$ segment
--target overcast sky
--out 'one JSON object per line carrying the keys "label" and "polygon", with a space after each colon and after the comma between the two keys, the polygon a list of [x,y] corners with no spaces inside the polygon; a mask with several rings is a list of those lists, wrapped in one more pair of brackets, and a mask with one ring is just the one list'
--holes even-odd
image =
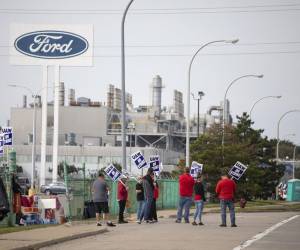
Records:
{"label": "overcast sky", "polygon": [[[282,99],[267,99],[259,103],[253,111],[253,118],[256,128],[263,128],[269,137],[275,137],[277,123],[281,115],[288,110],[300,108],[299,62],[300,58],[300,1],[295,0],[259,1],[250,0],[236,1],[222,0],[214,1],[192,0],[136,0],[129,12],[126,23],[127,64],[126,69],[126,90],[133,94],[134,106],[149,104],[149,93],[145,93],[153,77],[158,74],[163,78],[163,105],[168,106],[172,104],[173,89],[177,89],[186,94],[187,69],[192,54],[204,43],[215,40],[240,38],[240,42],[235,45],[222,45],[207,47],[196,59],[192,69],[191,91],[205,91],[205,96],[201,102],[201,113],[206,112],[209,106],[219,104],[223,97],[227,86],[233,79],[246,74],[265,74],[263,79],[248,78],[240,81],[233,85],[228,94],[231,105],[231,113],[235,116],[249,110],[254,102],[262,97],[272,95],[282,95]],[[8,46],[9,40],[9,26],[11,22],[39,24],[94,24],[94,67],[64,67],[61,72],[61,80],[65,82],[66,88],[76,88],[76,97],[85,96],[97,101],[106,101],[107,85],[111,83],[120,86],[120,32],[121,12],[127,4],[128,0],[86,0],[12,1],[1,1],[0,14],[1,33],[0,40],[0,84],[1,88],[0,109],[0,124],[4,126],[9,116],[10,107],[21,105],[24,91],[6,87],[10,83],[24,84],[35,90],[41,89],[42,69],[37,66],[13,66],[9,64]],[[281,136],[300,144],[300,113],[290,113],[281,123]],[[191,101],[192,114],[196,112],[196,101]],[[285,136],[295,132],[296,137]],[[61,14],[56,14],[54,10],[60,10]],[[53,75],[53,68],[48,72]],[[50,76],[49,81],[54,81]]]}

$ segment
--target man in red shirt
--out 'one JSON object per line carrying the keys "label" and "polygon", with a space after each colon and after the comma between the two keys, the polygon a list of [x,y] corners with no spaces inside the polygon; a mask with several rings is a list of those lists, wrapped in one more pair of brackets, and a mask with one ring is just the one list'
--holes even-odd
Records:
{"label": "man in red shirt", "polygon": [[118,183],[118,188],[117,197],[119,205],[119,218],[118,222],[119,224],[128,223],[128,221],[125,221],[124,218],[124,212],[126,204],[126,203],[128,196],[128,188],[126,185],[126,178],[122,178]]}
{"label": "man in red shirt", "polygon": [[189,223],[190,209],[192,202],[193,191],[194,185],[194,180],[192,176],[190,174],[190,168],[186,167],[185,169],[185,173],[180,176],[179,181],[179,203],[177,212],[177,216],[176,223],[181,223],[182,218],[183,208],[185,209],[184,215],[185,223]]}
{"label": "man in red shirt", "polygon": [[224,227],[226,227],[226,211],[227,205],[230,213],[231,227],[238,227],[235,223],[235,216],[234,199],[234,195],[236,191],[236,186],[235,182],[231,179],[228,178],[228,174],[224,171],[222,174],[221,179],[217,184],[216,189],[216,193],[220,200],[221,214],[222,224],[219,226]]}

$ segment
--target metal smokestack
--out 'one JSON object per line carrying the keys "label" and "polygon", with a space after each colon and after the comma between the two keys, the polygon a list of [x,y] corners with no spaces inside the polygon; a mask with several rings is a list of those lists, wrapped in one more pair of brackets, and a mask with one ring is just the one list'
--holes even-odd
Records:
{"label": "metal smokestack", "polygon": [[153,112],[156,114],[154,115],[159,117],[161,112],[161,106],[162,88],[163,88],[162,83],[162,78],[158,75],[153,78],[153,79],[151,87],[152,89],[152,106]]}
{"label": "metal smokestack", "polygon": [[70,107],[74,102],[75,104],[75,89],[69,89],[68,99],[68,103]]}
{"label": "metal smokestack", "polygon": [[22,107],[25,108],[27,108],[27,96],[25,95],[23,95],[23,103]]}
{"label": "metal smokestack", "polygon": [[60,82],[59,87],[59,104],[60,106],[64,106],[65,102],[65,91],[64,82]]}

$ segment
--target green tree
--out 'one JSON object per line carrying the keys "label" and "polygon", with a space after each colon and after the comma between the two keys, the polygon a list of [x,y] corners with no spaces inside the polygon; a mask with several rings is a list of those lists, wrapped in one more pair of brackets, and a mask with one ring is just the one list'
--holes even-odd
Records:
{"label": "green tree", "polygon": [[221,140],[222,131],[219,125],[215,125],[210,128],[205,135],[200,136],[191,146],[191,159],[204,164],[204,173],[208,175],[207,180],[209,184],[208,191],[214,193],[215,186],[220,177],[220,172],[223,170],[228,171],[238,160],[248,167],[247,171],[238,182],[238,196],[245,196],[249,199],[257,197],[264,198],[268,197],[274,191],[279,179],[283,174],[283,168],[279,166],[273,161],[274,157],[274,141],[269,141],[267,137],[262,137],[263,130],[260,129],[256,130],[251,127],[253,123],[250,119],[248,114],[244,113],[240,116],[236,116],[238,121],[236,126],[227,125],[225,129],[224,160],[223,158]]}
{"label": "green tree", "polygon": [[[60,162],[58,166],[58,175],[60,178],[64,178],[64,166],[63,162]],[[76,173],[76,174],[78,173],[78,169],[74,166],[76,165],[68,165],[66,162],[67,166],[67,173],[69,174]]]}

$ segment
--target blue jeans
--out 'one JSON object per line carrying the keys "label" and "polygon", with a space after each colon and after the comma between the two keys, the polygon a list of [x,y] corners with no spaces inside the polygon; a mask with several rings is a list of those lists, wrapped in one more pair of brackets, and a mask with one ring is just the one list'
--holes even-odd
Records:
{"label": "blue jeans", "polygon": [[204,203],[203,200],[197,200],[199,201],[195,201],[195,206],[196,210],[194,215],[194,219],[195,223],[198,217],[200,223],[201,221],[202,223],[201,217],[202,219],[202,212],[204,207]]}
{"label": "blue jeans", "polygon": [[154,198],[147,198],[145,199],[144,212],[144,218],[146,221],[151,219],[151,210],[153,199]]}
{"label": "blue jeans", "polygon": [[137,220],[141,220],[140,221],[143,219],[144,215],[145,201],[143,200],[141,201],[137,201]]}
{"label": "blue jeans", "polygon": [[227,206],[228,206],[230,214],[231,225],[235,224],[235,211],[234,204],[232,200],[222,200],[221,198],[220,202],[221,210],[221,214],[222,224],[225,225],[226,225],[226,210]]}
{"label": "blue jeans", "polygon": [[179,201],[179,203],[177,213],[177,221],[180,221],[181,223],[182,218],[183,208],[185,209],[184,216],[185,222],[189,222],[190,209],[192,202],[192,197],[188,197],[180,196]]}

